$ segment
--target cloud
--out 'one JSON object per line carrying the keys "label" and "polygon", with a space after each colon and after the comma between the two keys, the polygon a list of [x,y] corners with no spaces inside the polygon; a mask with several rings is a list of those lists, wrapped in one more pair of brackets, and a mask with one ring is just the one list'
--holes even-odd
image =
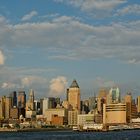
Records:
{"label": "cloud", "polygon": [[1,88],[6,89],[12,89],[17,88],[17,85],[13,83],[9,82],[9,83],[4,82],[3,84],[2,82]]}
{"label": "cloud", "polygon": [[5,58],[1,50],[0,51],[0,65],[3,65],[5,60]]}
{"label": "cloud", "polygon": [[100,77],[97,77],[94,81],[93,83],[94,87],[99,88],[109,88],[117,86],[116,85],[116,83],[115,82],[111,80],[107,80]]}
{"label": "cloud", "polygon": [[89,14],[94,16],[95,17],[100,17],[104,16],[102,17],[106,16],[111,13],[113,9],[119,5],[128,2],[125,0],[115,0],[117,1],[113,0],[54,0],[54,1],[59,3],[63,3],[74,6],[75,7],[80,9],[80,10],[85,12]]}
{"label": "cloud", "polygon": [[49,85],[50,91],[50,96],[59,96],[64,95],[66,91],[67,81],[66,77],[62,76],[58,76],[58,77],[51,80],[50,83],[50,87]]}
{"label": "cloud", "polygon": [[21,79],[22,88],[23,87],[33,87],[38,86],[36,87],[42,86],[40,87],[47,85],[48,81],[47,79],[39,76],[28,76]]}
{"label": "cloud", "polygon": [[129,5],[125,7],[124,7],[121,9],[117,10],[116,16],[117,14],[117,16],[122,15],[120,16],[131,14],[135,14],[136,16],[136,14],[140,15],[140,5],[136,4],[132,4],[134,5]]}
{"label": "cloud", "polygon": [[131,22],[127,23],[113,23],[109,25],[100,25],[96,26],[92,25],[82,22],[77,19],[73,17],[65,16],[59,16],[61,17],[56,17],[51,20],[52,21],[26,23],[13,25],[8,23],[4,24],[0,22],[0,45],[3,49],[7,48],[8,50],[12,50],[12,47],[25,48],[38,47],[42,51],[47,53],[47,57],[50,59],[76,60],[89,59],[93,59],[114,58],[123,61],[127,62],[130,60],[134,59],[138,61],[140,60],[139,52],[140,50],[140,38],[139,40],[140,32],[140,21]]}
{"label": "cloud", "polygon": [[34,16],[38,15],[37,11],[32,11],[28,14],[23,16],[21,20],[23,21],[27,21],[34,17]]}

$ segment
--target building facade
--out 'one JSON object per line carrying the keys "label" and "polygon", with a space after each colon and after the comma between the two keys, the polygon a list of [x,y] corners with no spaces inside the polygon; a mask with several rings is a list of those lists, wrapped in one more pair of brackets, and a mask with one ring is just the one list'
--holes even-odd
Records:
{"label": "building facade", "polygon": [[103,107],[103,124],[107,124],[111,125],[118,124],[125,124],[126,122],[126,104],[122,103],[117,103],[119,104],[107,104],[109,105],[104,104]]}
{"label": "building facade", "polygon": [[80,89],[76,80],[74,80],[71,85],[70,87],[67,91],[67,95],[68,101],[72,109],[77,109],[80,113]]}

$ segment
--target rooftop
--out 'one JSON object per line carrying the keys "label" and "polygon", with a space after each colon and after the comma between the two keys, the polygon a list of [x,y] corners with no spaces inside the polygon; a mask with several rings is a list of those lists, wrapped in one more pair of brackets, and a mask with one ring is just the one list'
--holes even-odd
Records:
{"label": "rooftop", "polygon": [[79,88],[79,86],[76,80],[73,80],[72,84],[71,84],[70,88]]}

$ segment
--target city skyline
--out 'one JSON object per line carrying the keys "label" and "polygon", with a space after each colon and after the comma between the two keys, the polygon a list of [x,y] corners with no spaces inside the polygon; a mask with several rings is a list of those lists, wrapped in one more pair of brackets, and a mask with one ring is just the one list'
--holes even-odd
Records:
{"label": "city skyline", "polygon": [[140,42],[139,38],[140,34],[140,1],[138,0],[105,0],[107,1],[99,0],[44,0],[40,1],[34,0],[27,1],[9,0],[6,1],[2,0],[0,2],[0,58],[0,95],[19,89],[28,90],[32,88],[39,97],[52,96],[66,96],[66,90],[74,78],[78,81],[81,91],[81,97],[89,97],[94,95],[94,93],[98,93],[99,89],[103,87],[108,88],[114,87],[119,87],[123,95],[130,91],[133,95],[135,97],[139,95],[140,87],[140,78],[139,74],[140,68],[140,58],[139,54],[140,50]]}

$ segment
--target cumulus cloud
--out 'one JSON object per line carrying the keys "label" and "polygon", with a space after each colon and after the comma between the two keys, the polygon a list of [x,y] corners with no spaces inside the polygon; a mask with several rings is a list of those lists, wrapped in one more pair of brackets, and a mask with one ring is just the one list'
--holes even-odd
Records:
{"label": "cumulus cloud", "polygon": [[1,50],[0,51],[0,65],[3,65],[4,63],[5,58]]}
{"label": "cumulus cloud", "polygon": [[50,91],[50,96],[57,96],[64,95],[66,91],[67,81],[66,77],[62,76],[58,76],[58,77],[51,80],[50,83],[50,87],[49,85]]}
{"label": "cumulus cloud", "polygon": [[136,4],[132,4],[134,5],[129,5],[125,7],[124,7],[121,9],[117,10],[116,16],[117,14],[118,16],[121,15],[136,14],[140,15],[140,5]]}
{"label": "cumulus cloud", "polygon": [[23,21],[27,21],[34,17],[34,16],[38,15],[37,11],[32,11],[28,14],[23,16],[21,20]]}

